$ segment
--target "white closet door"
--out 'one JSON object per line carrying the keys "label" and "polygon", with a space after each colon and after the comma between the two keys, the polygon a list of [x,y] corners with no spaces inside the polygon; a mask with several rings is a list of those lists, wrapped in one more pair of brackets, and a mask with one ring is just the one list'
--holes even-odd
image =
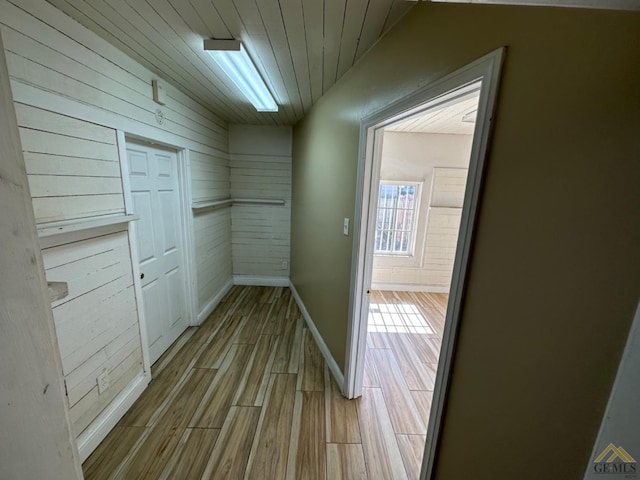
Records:
{"label": "white closet door", "polygon": [[175,152],[137,144],[129,144],[127,148],[130,184],[134,214],[141,216],[134,227],[140,262],[141,281],[149,346],[150,360],[153,364],[187,327],[186,312],[186,295],[182,247],[180,230],[181,226],[177,157]]}

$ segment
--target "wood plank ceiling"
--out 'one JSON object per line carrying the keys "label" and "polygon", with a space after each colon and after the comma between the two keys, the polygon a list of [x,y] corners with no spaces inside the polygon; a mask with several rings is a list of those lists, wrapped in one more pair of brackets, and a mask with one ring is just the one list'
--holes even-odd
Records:
{"label": "wood plank ceiling", "polygon": [[473,134],[475,126],[475,118],[474,113],[478,110],[479,92],[476,92],[468,98],[456,101],[452,101],[440,106],[426,110],[405,120],[400,121],[384,128],[388,131],[412,133],[449,134],[469,135]]}
{"label": "wood plank ceiling", "polygon": [[[294,124],[306,114],[317,100],[396,22],[415,4],[406,0],[47,0],[52,4],[127,54],[231,123],[285,125]],[[278,113],[258,113],[244,98],[232,83],[203,49],[204,38],[235,38],[241,40],[267,82],[279,105]]]}

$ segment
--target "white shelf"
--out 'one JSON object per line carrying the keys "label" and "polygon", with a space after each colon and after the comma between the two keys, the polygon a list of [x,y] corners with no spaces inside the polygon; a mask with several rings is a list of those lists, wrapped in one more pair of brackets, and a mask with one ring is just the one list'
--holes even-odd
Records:
{"label": "white shelf", "polygon": [[231,205],[234,201],[230,198],[218,200],[198,202],[192,204],[192,211],[197,212],[205,210],[210,209]]}
{"label": "white shelf", "polygon": [[49,296],[50,302],[54,302],[68,296],[68,286],[67,282],[47,282]]}
{"label": "white shelf", "polygon": [[81,219],[46,223],[36,225],[39,238],[44,238],[56,235],[93,229],[101,227],[126,223],[140,219],[138,215],[129,215],[124,214],[120,215],[114,215],[94,217]]}
{"label": "white shelf", "polygon": [[234,198],[233,201],[234,204],[249,204],[272,205],[285,205],[285,200],[279,199],[265,199],[243,198]]}
{"label": "white shelf", "polygon": [[205,210],[234,205],[245,205],[249,204],[262,205],[285,205],[285,200],[281,199],[266,199],[244,198],[228,198],[226,199],[198,202],[192,204],[192,210],[197,213]]}

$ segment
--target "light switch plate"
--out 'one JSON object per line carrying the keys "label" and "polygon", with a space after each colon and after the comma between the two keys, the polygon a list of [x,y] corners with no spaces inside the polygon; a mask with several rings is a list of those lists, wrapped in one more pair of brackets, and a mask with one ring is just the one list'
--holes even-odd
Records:
{"label": "light switch plate", "polygon": [[350,219],[348,218],[344,218],[343,229],[343,233],[346,237],[347,236],[349,235],[349,231]]}

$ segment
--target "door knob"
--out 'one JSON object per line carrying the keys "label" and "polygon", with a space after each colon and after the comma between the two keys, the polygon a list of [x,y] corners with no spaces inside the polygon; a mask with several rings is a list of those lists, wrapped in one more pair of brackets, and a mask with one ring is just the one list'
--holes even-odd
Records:
{"label": "door knob", "polygon": [[141,273],[140,275],[140,279],[144,279],[144,273]]}

